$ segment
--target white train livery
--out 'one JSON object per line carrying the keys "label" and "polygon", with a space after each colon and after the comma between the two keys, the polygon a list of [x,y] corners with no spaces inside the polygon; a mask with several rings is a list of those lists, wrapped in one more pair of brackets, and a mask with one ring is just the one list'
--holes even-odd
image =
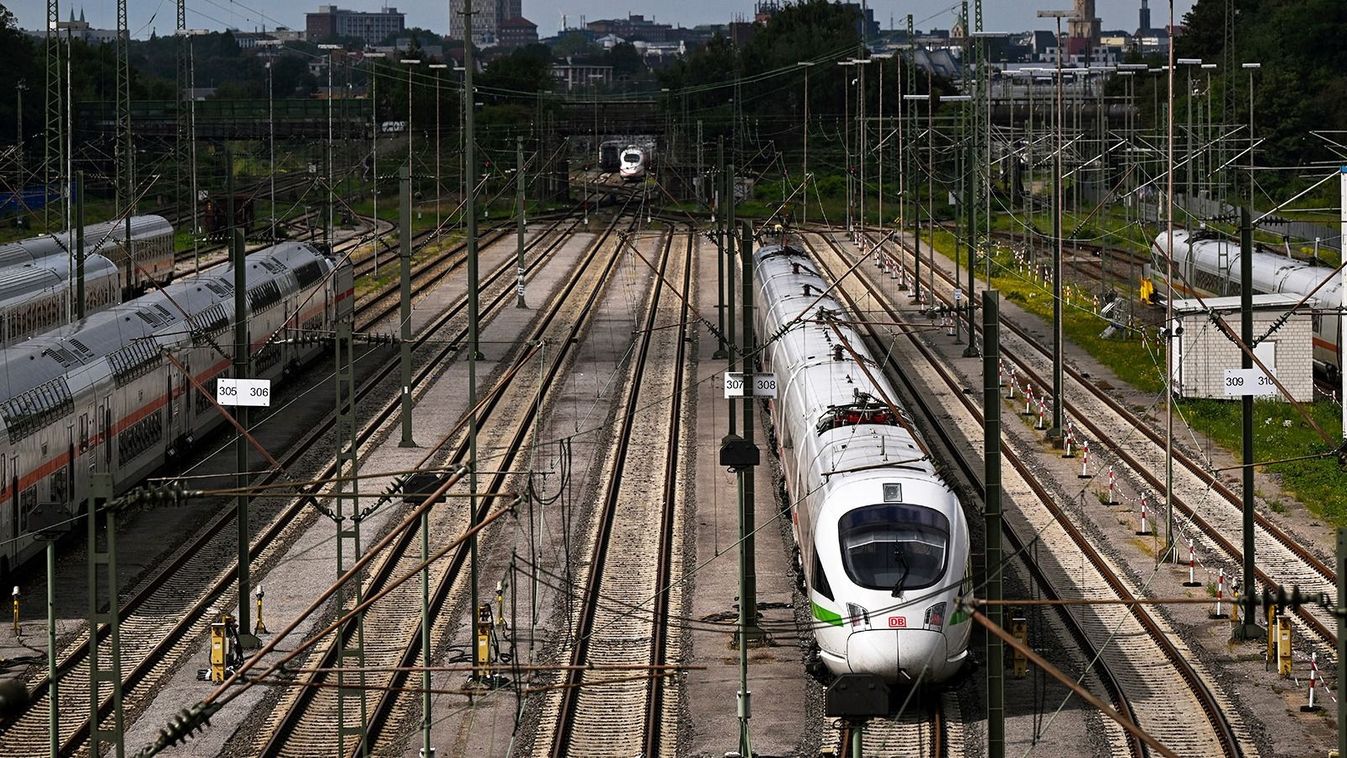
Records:
{"label": "white train livery", "polygon": [[959,499],[937,473],[905,410],[857,331],[832,319],[846,319],[843,307],[826,293],[827,283],[803,251],[788,244],[764,246],[755,253],[758,331],[765,343],[764,360],[777,377],[779,396],[771,407],[793,527],[822,663],[834,674],[871,673],[893,682],[941,683],[956,674],[966,659],[972,620],[959,610],[959,596],[971,590],[969,529]]}

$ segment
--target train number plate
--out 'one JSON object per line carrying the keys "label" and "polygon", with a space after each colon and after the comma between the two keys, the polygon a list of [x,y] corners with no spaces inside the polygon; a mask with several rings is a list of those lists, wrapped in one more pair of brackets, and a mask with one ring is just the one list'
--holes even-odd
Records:
{"label": "train number plate", "polygon": [[[753,385],[752,392],[753,397],[772,398],[777,398],[777,376],[773,373],[753,373],[752,378]],[[727,372],[724,375],[724,395],[726,399],[746,397],[744,373]]]}
{"label": "train number plate", "polygon": [[216,402],[221,405],[244,406],[270,406],[270,400],[271,380],[255,380],[219,378],[217,382],[216,393]]}

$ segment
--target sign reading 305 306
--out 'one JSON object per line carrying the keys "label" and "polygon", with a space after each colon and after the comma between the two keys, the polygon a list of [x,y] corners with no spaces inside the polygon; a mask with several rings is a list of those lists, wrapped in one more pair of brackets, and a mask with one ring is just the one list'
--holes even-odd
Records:
{"label": "sign reading 305 306", "polygon": [[257,406],[262,407],[270,405],[271,380],[257,380],[219,378],[216,382],[216,402],[221,405],[244,406]]}

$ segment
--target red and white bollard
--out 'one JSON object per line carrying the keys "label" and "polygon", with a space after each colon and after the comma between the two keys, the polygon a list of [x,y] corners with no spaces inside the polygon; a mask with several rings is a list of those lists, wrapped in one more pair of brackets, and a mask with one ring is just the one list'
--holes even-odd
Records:
{"label": "red and white bollard", "polygon": [[1219,572],[1218,577],[1217,592],[1215,604],[1215,612],[1209,615],[1211,619],[1228,619],[1230,614],[1223,612],[1223,604],[1226,579],[1223,567]]}
{"label": "red and white bollard", "polygon": [[890,279],[898,279],[900,266],[897,260],[891,257],[885,257],[889,268]]}
{"label": "red and white bollard", "polygon": [[1032,407],[1034,391],[1033,390],[1033,385],[1026,380],[1026,384],[1024,389],[1025,405],[1023,413],[1024,416],[1028,417],[1033,415]]}
{"label": "red and white bollard", "polygon": [[1082,465],[1080,474],[1078,474],[1078,478],[1083,479],[1088,479],[1094,477],[1089,471],[1089,444],[1088,440],[1083,440],[1081,445],[1082,455]]}
{"label": "red and white bollard", "polygon": [[1075,457],[1073,446],[1075,439],[1074,427],[1068,419],[1065,425],[1065,430],[1063,437],[1064,452],[1061,457],[1069,459]]}
{"label": "red and white bollard", "polygon": [[1150,536],[1152,532],[1149,527],[1148,518],[1148,507],[1147,498],[1144,494],[1140,496],[1140,529],[1135,533],[1140,536]]}
{"label": "red and white bollard", "polygon": [[1202,584],[1196,580],[1195,573],[1195,554],[1194,541],[1190,536],[1187,540],[1189,576],[1187,581],[1182,584],[1186,587],[1198,587]]}
{"label": "red and white bollard", "polygon": [[1014,368],[1015,367],[1011,366],[1008,369],[1009,381],[1006,382],[1007,390],[1006,399],[1014,400],[1016,396],[1017,383],[1017,379]]}
{"label": "red and white bollard", "polygon": [[1045,429],[1045,406],[1042,398],[1039,398],[1037,404],[1037,421],[1035,427],[1036,430],[1041,430]]}
{"label": "red and white bollard", "polygon": [[1308,704],[1300,707],[1300,711],[1305,712],[1316,712],[1322,709],[1316,704],[1315,691],[1319,683],[1317,664],[1317,653],[1312,651],[1308,688]]}
{"label": "red and white bollard", "polygon": [[1117,505],[1116,492],[1116,473],[1113,466],[1110,465],[1107,472],[1108,482],[1108,498],[1105,505]]}

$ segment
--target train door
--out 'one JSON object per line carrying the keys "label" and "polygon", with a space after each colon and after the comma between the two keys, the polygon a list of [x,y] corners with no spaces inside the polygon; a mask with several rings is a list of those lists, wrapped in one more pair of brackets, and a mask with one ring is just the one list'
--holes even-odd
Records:
{"label": "train door", "polygon": [[99,414],[101,418],[101,437],[104,451],[103,460],[104,470],[109,473],[115,472],[112,457],[114,443],[112,418],[113,414],[111,396],[106,396],[99,405]]}
{"label": "train door", "polygon": [[[12,566],[16,563],[17,551],[17,514],[15,508],[5,507],[0,507],[0,539],[4,540],[4,548],[0,550],[1,560]],[[7,460],[0,454],[0,482],[9,482],[8,475],[10,469],[7,465]],[[10,485],[10,493],[14,491],[15,487]]]}

